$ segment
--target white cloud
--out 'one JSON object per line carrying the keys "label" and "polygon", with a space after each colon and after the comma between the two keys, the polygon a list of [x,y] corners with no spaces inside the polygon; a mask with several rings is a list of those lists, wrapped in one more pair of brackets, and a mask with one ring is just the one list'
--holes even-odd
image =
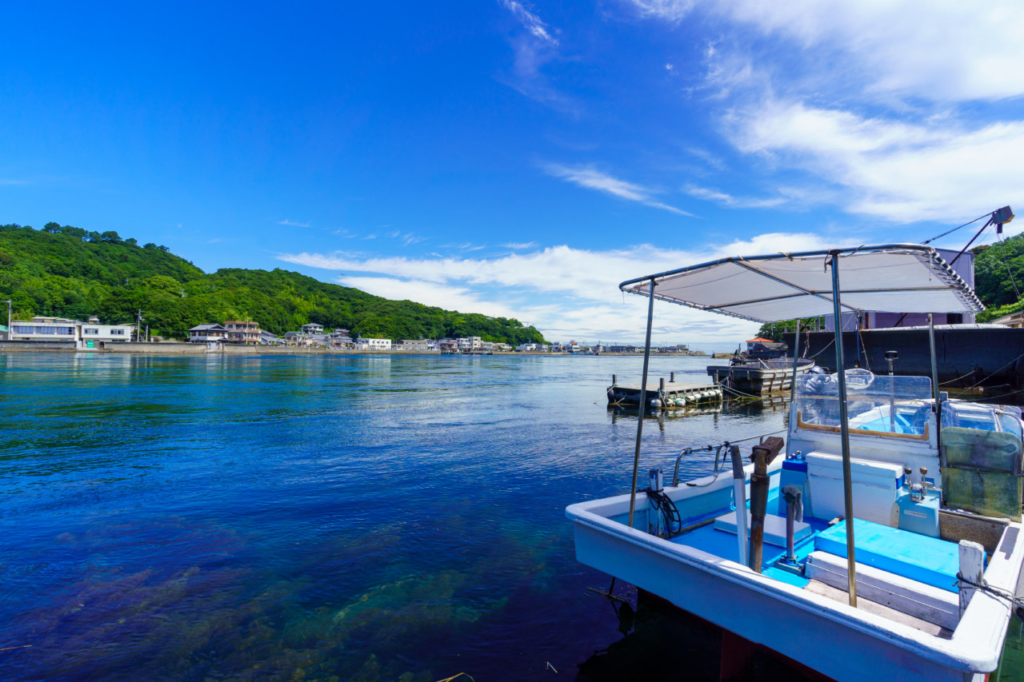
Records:
{"label": "white cloud", "polygon": [[683,188],[687,193],[696,198],[715,202],[733,208],[770,208],[779,206],[787,202],[786,198],[781,197],[762,199],[747,197],[737,197],[717,190],[690,185]]}
{"label": "white cloud", "polygon": [[528,10],[519,2],[515,0],[500,0],[501,4],[513,14],[533,37],[557,46],[558,42],[550,33],[545,24],[539,17]]}
{"label": "white cloud", "polygon": [[459,282],[468,285],[493,285],[540,292],[566,294],[582,299],[601,301],[618,294],[618,283],[630,278],[728,256],[821,249],[831,246],[860,243],[855,239],[845,240],[837,244],[811,233],[771,233],[693,251],[661,249],[646,244],[621,250],[593,251],[557,246],[523,254],[514,253],[495,258],[445,258],[365,257],[342,253],[330,255],[310,253],[280,254],[278,260],[309,267],[350,272],[377,273],[393,277],[437,283]]}
{"label": "white cloud", "polygon": [[[807,173],[803,188],[790,177],[774,192],[792,204],[801,198],[835,202],[848,212],[899,222],[926,220],[955,221],[1007,203],[1020,202],[1024,180],[1018,160],[1024,150],[1024,126],[1018,105],[1006,101],[1024,96],[1024,40],[1024,3],[1001,0],[980,4],[941,0],[867,0],[839,3],[828,0],[627,0],[638,15],[676,27],[699,15],[706,33],[715,36],[705,52],[704,92],[728,104],[717,111],[726,137],[741,152],[758,155],[767,162],[760,169],[771,176],[792,168]],[[772,200],[745,199],[713,188],[693,187],[689,194],[728,206],[771,205]]]}
{"label": "white cloud", "polygon": [[1006,204],[1021,203],[1024,183],[1019,160],[1024,156],[1024,122],[996,123],[971,129],[950,119],[921,125],[879,118],[863,118],[846,111],[807,107],[801,103],[772,103],[741,113],[733,113],[730,123],[732,141],[743,152],[772,155],[785,164],[800,167],[847,189],[841,201],[846,211],[904,222],[924,220],[955,220]]}
{"label": "white cloud", "polygon": [[508,243],[502,244],[503,247],[518,250],[533,248],[537,246],[536,242],[526,242],[522,243],[512,242]]}
{"label": "white cloud", "polygon": [[[621,295],[617,284],[634,277],[727,256],[811,250],[862,243],[855,237],[833,242],[809,233],[772,233],[689,251],[661,249],[648,245],[609,251],[590,251],[561,246],[491,258],[420,257],[367,257],[351,254],[280,254],[279,260],[308,267],[346,272],[338,281],[385,297],[411,300],[452,310],[514,317],[541,330],[548,338],[639,341],[644,331],[645,305],[638,297]],[[758,325],[677,306],[659,304],[654,336],[657,342],[731,342],[756,330]]]}
{"label": "white cloud", "polygon": [[336,281],[345,286],[353,287],[372,294],[394,300],[409,300],[426,305],[464,312],[475,312],[494,317],[515,317],[517,312],[509,306],[484,299],[466,287],[452,286],[421,280],[405,280],[388,277],[375,277],[341,276]]}
{"label": "white cloud", "polygon": [[631,4],[641,16],[677,24],[692,12],[699,10],[739,27],[749,27],[762,37],[780,38],[800,52],[804,64],[828,70],[831,80],[857,84],[867,92],[916,97],[932,101],[996,100],[1024,95],[1024,42],[1018,38],[1024,33],[1024,4],[1011,0],[974,3],[957,0],[861,0],[854,2],[811,0],[631,0]]}
{"label": "white cloud", "polygon": [[653,190],[642,186],[619,179],[597,170],[590,166],[569,167],[557,164],[548,164],[543,167],[551,175],[583,187],[603,192],[627,200],[639,202],[649,206],[678,214],[692,217],[691,213],[652,199]]}
{"label": "white cloud", "polygon": [[311,226],[309,222],[298,222],[292,221],[288,219],[285,219],[278,222],[278,224],[288,226],[307,227]]}

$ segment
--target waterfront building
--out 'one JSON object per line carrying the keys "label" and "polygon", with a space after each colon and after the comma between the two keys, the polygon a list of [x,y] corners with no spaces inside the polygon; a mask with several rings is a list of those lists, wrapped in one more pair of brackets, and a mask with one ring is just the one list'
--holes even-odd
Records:
{"label": "waterfront building", "polygon": [[456,339],[458,349],[462,352],[464,352],[483,349],[483,342],[481,337],[475,336],[463,337]]}
{"label": "waterfront building", "polygon": [[324,328],[322,325],[315,323],[307,323],[301,327],[302,332],[306,334],[315,335],[324,333]]}
{"label": "waterfront building", "polygon": [[222,342],[226,340],[227,331],[225,327],[216,323],[209,323],[195,326],[189,329],[189,342],[194,343],[207,343]]}
{"label": "waterfront building", "polygon": [[398,346],[400,350],[414,352],[425,352],[433,350],[436,350],[436,342],[425,339],[421,339],[417,340],[402,340]]}
{"label": "waterfront building", "polygon": [[83,322],[66,318],[36,316],[30,321],[12,321],[9,338],[14,341],[60,341],[73,342],[77,344],[86,343],[126,342],[131,341],[136,327],[128,324],[112,325],[100,324],[97,318],[90,318],[93,322]]}
{"label": "waterfront building", "polygon": [[274,334],[264,330],[261,330],[260,337],[260,343],[266,345],[277,345],[282,343],[283,341],[281,338]]}
{"label": "waterfront building", "polygon": [[334,346],[341,348],[348,348],[353,347],[354,343],[349,333],[349,330],[337,328],[329,336],[329,343]]}
{"label": "waterfront building", "polygon": [[374,338],[365,338],[359,337],[356,342],[357,349],[362,350],[392,350],[392,342],[390,339]]}
{"label": "waterfront building", "polygon": [[522,352],[534,352],[538,350],[538,344],[532,343],[525,343],[523,344],[519,344],[516,348],[517,351]]}
{"label": "waterfront building", "polygon": [[252,321],[227,321],[224,325],[227,331],[226,340],[230,343],[235,343],[249,345],[255,345],[260,343],[261,337],[261,331],[258,322]]}

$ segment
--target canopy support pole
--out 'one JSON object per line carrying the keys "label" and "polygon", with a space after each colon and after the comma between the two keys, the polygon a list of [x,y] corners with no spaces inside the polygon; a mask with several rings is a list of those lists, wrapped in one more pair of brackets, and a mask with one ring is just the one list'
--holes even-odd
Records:
{"label": "canopy support pole", "polygon": [[649,302],[643,367],[636,441],[633,469],[628,524],[629,528],[633,527],[639,461],[641,449],[642,432],[647,400],[647,387],[649,360],[650,355],[655,281],[652,277],[650,281]]}
{"label": "canopy support pole", "polygon": [[799,354],[800,318],[797,318],[796,322],[794,342],[794,349],[793,360],[794,364],[791,385],[791,405],[795,399],[796,382],[797,374],[797,369]]}
{"label": "canopy support pole", "polygon": [[941,442],[941,427],[942,409],[940,388],[938,379],[936,347],[934,329],[934,315],[929,312],[929,336],[931,363],[933,390],[935,406],[936,422],[936,438],[937,446],[940,456],[940,474],[944,474],[946,463],[944,453]]}
{"label": "canopy support pole", "polygon": [[840,419],[845,517],[848,566],[848,589],[850,606],[857,608],[856,588],[856,563],[855,552],[851,462],[847,405],[847,396],[843,348],[843,324],[842,307],[840,299],[839,250],[831,251],[832,280],[835,328],[834,332],[835,338]]}

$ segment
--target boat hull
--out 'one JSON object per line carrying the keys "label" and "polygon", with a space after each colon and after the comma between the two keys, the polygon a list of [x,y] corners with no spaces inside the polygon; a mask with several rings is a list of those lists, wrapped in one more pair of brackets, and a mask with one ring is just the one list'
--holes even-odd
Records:
{"label": "boat hull", "polygon": [[[566,514],[573,520],[577,559],[584,564],[628,582],[753,643],[762,645],[840,682],[880,681],[889,679],[930,681],[979,680],[996,667],[1009,620],[1009,608],[986,595],[975,595],[975,599],[991,600],[970,608],[952,640],[942,640],[861,610],[807,593],[797,587],[762,576],[738,564],[683,545],[675,544],[586,511],[586,507],[617,502],[615,498],[570,506]],[[1024,549],[1024,534],[1014,534],[1012,551],[1015,560]],[[1014,570],[1012,581],[1015,585],[1020,563],[999,568]]]}
{"label": "boat hull", "polygon": [[[973,325],[935,327],[938,378],[944,388],[963,389],[1000,389],[1000,394],[1024,388],[1024,329],[981,327]],[[931,376],[931,358],[927,328],[893,328],[843,332],[844,360],[847,370],[856,366],[869,368],[876,373],[887,373],[886,351],[898,351],[898,359],[894,364],[894,373],[899,376]],[[801,356],[810,358],[829,372],[834,372],[836,359],[833,332],[801,333]],[[792,348],[793,334],[784,334],[784,339]],[[1006,399],[1011,402],[1020,396],[1010,396]]]}

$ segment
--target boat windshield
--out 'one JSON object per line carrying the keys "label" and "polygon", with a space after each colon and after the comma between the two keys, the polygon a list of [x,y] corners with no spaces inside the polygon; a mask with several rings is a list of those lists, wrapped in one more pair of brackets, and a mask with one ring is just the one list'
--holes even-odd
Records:
{"label": "boat windshield", "polygon": [[[919,436],[926,434],[926,425],[931,408],[927,400],[931,398],[931,380],[926,377],[873,375],[863,370],[850,370],[847,377],[847,407],[850,429]],[[814,427],[838,428],[840,424],[838,393],[838,381],[836,375],[813,374],[798,376],[796,388],[796,410],[802,424]]]}

